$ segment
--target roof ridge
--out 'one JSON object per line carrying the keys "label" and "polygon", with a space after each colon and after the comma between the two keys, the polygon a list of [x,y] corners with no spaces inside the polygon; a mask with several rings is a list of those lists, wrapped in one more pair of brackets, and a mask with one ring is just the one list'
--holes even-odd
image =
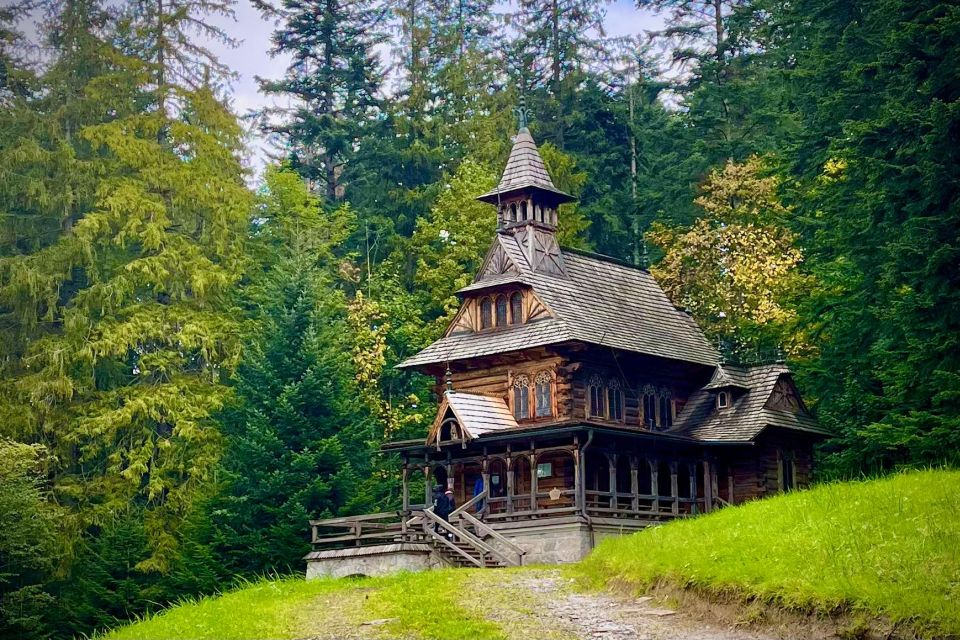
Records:
{"label": "roof ridge", "polygon": [[629,268],[638,271],[649,274],[649,269],[641,267],[623,259],[587,250],[565,246],[560,246],[561,252],[568,252],[588,258],[610,263]]}

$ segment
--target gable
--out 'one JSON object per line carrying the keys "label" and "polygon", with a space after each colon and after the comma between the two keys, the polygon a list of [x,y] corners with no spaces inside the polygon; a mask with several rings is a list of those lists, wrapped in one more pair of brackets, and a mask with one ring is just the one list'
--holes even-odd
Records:
{"label": "gable", "polygon": [[477,281],[482,280],[487,277],[505,274],[520,275],[520,270],[512,259],[505,250],[500,241],[498,236],[488,252],[475,280]]}
{"label": "gable", "polygon": [[778,411],[783,411],[793,413],[799,415],[808,415],[808,412],[803,402],[798,390],[790,377],[785,374],[781,374],[777,379],[763,408]]}

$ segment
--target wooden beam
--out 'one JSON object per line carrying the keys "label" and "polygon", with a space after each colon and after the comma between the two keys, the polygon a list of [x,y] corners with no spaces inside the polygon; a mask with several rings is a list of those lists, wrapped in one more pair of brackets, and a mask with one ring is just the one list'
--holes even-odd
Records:
{"label": "wooden beam", "polygon": [[634,512],[639,511],[639,488],[638,465],[638,461],[636,456],[630,456],[631,484],[631,507]]}
{"label": "wooden beam", "polygon": [[669,465],[671,476],[672,513],[675,515],[679,514],[678,464],[676,461],[672,461]]}
{"label": "wooden beam", "polygon": [[650,468],[651,478],[651,493],[655,496],[652,507],[654,512],[659,513],[660,494],[658,477],[659,469],[659,461],[656,459],[648,459],[648,464]]}
{"label": "wooden beam", "polygon": [[712,478],[711,465],[708,460],[703,460],[704,480],[704,509],[706,513],[712,512],[713,500],[713,482]]}
{"label": "wooden beam", "polygon": [[691,511],[694,515],[698,513],[697,496],[697,468],[695,463],[690,463],[687,465],[689,476],[689,486],[691,502]]}
{"label": "wooden beam", "polygon": [[608,483],[611,494],[609,505],[611,509],[616,509],[617,505],[617,470],[616,466],[618,457],[616,453],[606,454],[608,465]]}

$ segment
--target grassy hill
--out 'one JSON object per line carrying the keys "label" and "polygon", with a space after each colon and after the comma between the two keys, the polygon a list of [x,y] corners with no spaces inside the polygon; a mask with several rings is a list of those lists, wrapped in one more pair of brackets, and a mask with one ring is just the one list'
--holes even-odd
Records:
{"label": "grassy hill", "polygon": [[[628,586],[639,591],[659,581],[757,600],[803,611],[860,612],[866,617],[883,616],[927,637],[960,635],[960,472],[925,471],[871,481],[827,485],[650,529],[632,536],[604,541],[587,560],[566,570],[588,589]],[[408,574],[376,579],[305,581],[293,579],[260,582],[230,593],[185,604],[108,634],[108,640],[295,638],[323,633],[332,637],[352,635],[364,621],[383,620],[387,637],[440,638],[489,638],[538,637],[537,630],[505,626],[501,612],[525,607],[523,591],[499,589],[501,571],[446,570],[421,574]],[[475,606],[481,592],[486,609]]]}
{"label": "grassy hill", "polygon": [[898,475],[879,480],[821,485],[815,488],[716,512],[706,517],[672,523],[633,536],[605,541],[577,569],[593,587],[625,582],[642,590],[661,578],[680,585],[768,601],[789,608],[810,611],[860,611],[869,616],[879,615],[909,626],[925,636],[960,635],[960,472],[926,471]]}

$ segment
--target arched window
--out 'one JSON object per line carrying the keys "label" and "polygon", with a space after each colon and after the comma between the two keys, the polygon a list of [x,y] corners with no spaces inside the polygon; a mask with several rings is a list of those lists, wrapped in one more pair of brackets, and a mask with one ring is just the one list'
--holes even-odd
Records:
{"label": "arched window", "polygon": [[492,314],[493,316],[492,302],[490,298],[483,298],[480,307],[480,319],[481,329],[486,329],[492,327]]}
{"label": "arched window", "polygon": [[589,409],[588,409],[590,417],[606,417],[604,388],[601,378],[597,375],[593,375],[588,380],[587,385]]}
{"label": "arched window", "polygon": [[656,414],[657,408],[657,396],[655,391],[651,386],[647,385],[643,388],[642,400],[643,416],[643,423],[649,428],[654,428],[657,424]]}
{"label": "arched window", "polygon": [[544,417],[552,415],[552,375],[546,371],[542,371],[537,374],[535,378],[535,396],[536,402],[535,411],[537,417]]}
{"label": "arched window", "polygon": [[523,322],[522,303],[522,294],[519,292],[515,292],[511,295],[510,302],[511,324],[519,324]]}
{"label": "arched window", "polygon": [[722,409],[727,407],[729,403],[729,399],[727,391],[720,391],[717,396],[717,404],[718,408]]}
{"label": "arched window", "polygon": [[672,426],[673,415],[673,404],[671,395],[669,391],[664,389],[660,393],[659,399],[660,403],[658,426],[665,429]]}
{"label": "arched window", "polygon": [[515,377],[513,382],[514,392],[514,398],[513,409],[514,417],[518,420],[524,419],[530,417],[529,404],[529,390],[530,382],[528,377],[524,375]]}
{"label": "arched window", "polygon": [[526,201],[520,202],[520,220],[523,221],[527,220],[528,218],[527,204]]}
{"label": "arched window", "polygon": [[496,326],[501,327],[506,326],[508,322],[508,303],[505,295],[499,295],[496,300]]}
{"label": "arched window", "polygon": [[460,438],[460,431],[459,426],[456,420],[452,418],[448,418],[441,426],[438,440],[441,442],[448,441],[452,441]]}
{"label": "arched window", "polygon": [[517,217],[517,208],[515,203],[514,203],[510,205],[510,220],[513,222],[517,222],[518,218]]}
{"label": "arched window", "polygon": [[609,418],[615,421],[622,422],[624,417],[624,396],[619,379],[615,378],[610,380],[607,390],[607,394],[609,413]]}

